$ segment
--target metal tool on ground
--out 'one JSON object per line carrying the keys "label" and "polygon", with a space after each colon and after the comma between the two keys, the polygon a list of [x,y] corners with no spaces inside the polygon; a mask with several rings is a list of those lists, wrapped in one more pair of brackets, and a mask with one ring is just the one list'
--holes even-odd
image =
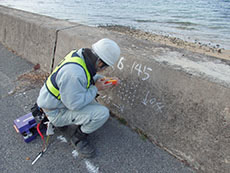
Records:
{"label": "metal tool on ground", "polygon": [[33,159],[32,165],[34,165],[41,156],[42,158],[42,156],[45,151],[43,152],[42,150],[41,153],[40,151],[34,160]]}
{"label": "metal tool on ground", "polygon": [[34,165],[40,157],[42,157],[45,152],[46,151],[48,147],[48,143],[49,139],[50,136],[47,136],[46,142],[43,135],[40,130],[40,126],[42,122],[41,122],[37,125],[37,129],[38,133],[40,136],[43,142],[42,151],[38,153],[38,154],[34,160],[33,159],[32,165]]}

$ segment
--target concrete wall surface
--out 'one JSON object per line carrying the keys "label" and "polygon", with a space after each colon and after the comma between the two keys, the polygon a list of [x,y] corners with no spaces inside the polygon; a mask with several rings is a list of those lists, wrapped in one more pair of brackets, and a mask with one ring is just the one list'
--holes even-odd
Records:
{"label": "concrete wall surface", "polygon": [[42,65],[42,68],[48,71],[50,68],[51,62],[53,57],[53,53],[55,44],[57,31],[66,28],[73,27],[78,24],[74,23],[70,23],[62,20],[59,20],[48,17],[30,13],[25,13],[25,12],[0,6],[0,11],[1,15],[0,22],[1,23],[0,30],[0,40],[4,45],[13,50],[19,55],[28,59],[33,63],[38,63]]}
{"label": "concrete wall surface", "polygon": [[111,111],[127,121],[132,128],[140,130],[156,143],[178,158],[187,162],[201,172],[229,172],[230,168],[230,68],[230,62],[217,59],[200,54],[155,43],[145,40],[140,40],[123,34],[92,27],[81,25],[21,11],[0,6],[0,41],[23,57],[34,63],[39,63],[44,70],[50,70],[51,62],[54,56],[54,63],[57,64],[70,50],[85,47],[90,47],[93,43],[102,38],[107,37],[116,41],[121,48],[122,53],[120,60],[113,69],[109,68],[103,74],[109,76],[118,76],[122,81],[120,86],[116,87],[111,90],[100,93],[99,100],[109,107]]}

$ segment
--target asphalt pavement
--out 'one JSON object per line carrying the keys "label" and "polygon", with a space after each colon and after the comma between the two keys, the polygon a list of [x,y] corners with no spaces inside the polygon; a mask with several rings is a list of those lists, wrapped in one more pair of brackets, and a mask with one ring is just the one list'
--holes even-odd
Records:
{"label": "asphalt pavement", "polygon": [[49,138],[49,147],[42,157],[32,166],[32,162],[35,158],[42,148],[42,141],[39,136],[34,140],[29,143],[25,143],[21,135],[17,133],[13,127],[13,121],[18,118],[30,112],[30,109],[36,101],[41,85],[39,76],[42,76],[42,72],[38,70],[34,71],[34,65],[18,56],[0,44],[0,119],[0,133],[1,137],[0,144],[0,173],[25,173],[29,172],[36,173],[67,173],[77,172],[82,173],[190,173],[195,171],[191,168],[148,140],[143,138],[134,131],[121,123],[115,118],[111,117],[102,128],[90,135],[89,139],[96,148],[96,156],[91,159],[83,159],[79,157],[77,152],[69,143],[60,131],[56,130],[54,135]]}

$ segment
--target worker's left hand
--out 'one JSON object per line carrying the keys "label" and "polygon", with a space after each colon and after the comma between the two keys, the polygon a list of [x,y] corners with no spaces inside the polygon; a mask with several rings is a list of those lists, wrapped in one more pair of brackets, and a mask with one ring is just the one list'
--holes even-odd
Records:
{"label": "worker's left hand", "polygon": [[105,79],[101,78],[103,79],[98,79],[95,84],[96,88],[97,86],[98,91],[104,90],[113,86],[111,85],[113,84],[109,83],[106,84],[105,82]]}

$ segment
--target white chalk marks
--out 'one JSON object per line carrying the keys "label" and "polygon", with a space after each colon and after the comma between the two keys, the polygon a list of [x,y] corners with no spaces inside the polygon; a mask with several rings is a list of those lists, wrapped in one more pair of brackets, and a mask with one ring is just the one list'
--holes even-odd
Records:
{"label": "white chalk marks", "polygon": [[[83,159],[84,162],[87,170],[88,172],[89,173],[99,173],[99,167],[96,166],[87,159]],[[79,157],[79,154],[77,150],[73,150],[72,152],[72,156],[76,159]],[[67,143],[67,139],[61,135],[56,138],[62,142]]]}
{"label": "white chalk marks", "polygon": [[[154,109],[157,113],[162,113],[165,106],[162,102],[158,101],[156,97],[150,96],[150,91],[147,91],[146,95],[142,98],[138,98],[137,100],[135,93],[136,91],[134,90],[135,92],[131,92],[131,91],[128,93],[122,92],[119,90],[118,89],[118,93],[117,98],[118,96],[121,102],[119,103],[114,103],[115,98],[114,100],[111,96],[105,95],[101,96],[101,99],[107,104],[113,105],[118,111],[123,113],[124,112],[126,107],[134,107],[134,108],[141,103],[142,104],[147,107],[148,106],[149,106]],[[128,89],[127,91],[129,91]],[[128,95],[129,94],[131,95]]]}
{"label": "white chalk marks", "polygon": [[140,102],[146,106],[149,104],[152,105],[153,108],[157,111],[161,112],[162,114],[162,109],[164,108],[164,104],[162,102],[158,102],[156,98],[154,97],[149,97],[149,95],[150,91],[147,91],[147,92],[144,99]]}
{"label": "white chalk marks", "polygon": [[[135,104],[136,100],[136,94],[138,87],[138,85],[133,82],[127,83],[125,82],[121,82],[121,83],[117,89],[117,93],[116,97],[122,102],[118,103],[114,103],[113,98],[112,96],[106,95],[101,96],[101,98],[106,104],[110,104],[114,106],[117,110],[123,113],[125,109],[125,105],[128,105],[133,106]],[[120,80],[122,81],[122,79]]]}
{"label": "white chalk marks", "polygon": [[141,76],[141,78],[143,81],[149,79],[150,76],[149,71],[153,71],[152,70],[151,68],[146,66],[145,64],[144,66],[141,64],[139,64],[134,61],[134,62],[131,69],[131,73],[133,73],[133,71],[136,71],[138,76]]}
{"label": "white chalk marks", "polygon": [[79,155],[79,152],[78,154],[77,150],[73,150],[72,153],[73,156],[76,160]]}
{"label": "white chalk marks", "polygon": [[[87,159],[82,160],[84,161],[86,168],[88,172],[89,173],[99,173],[99,167],[96,166]],[[72,156],[76,159],[78,158],[79,154],[77,150],[73,150],[72,152]]]}
{"label": "white chalk marks", "polygon": [[85,160],[85,164],[87,169],[89,173],[99,173],[99,167],[94,166],[89,160]]}
{"label": "white chalk marks", "polygon": [[[134,61],[131,67],[130,72],[132,74],[134,73],[138,75],[138,77],[140,77],[143,81],[149,79],[150,77],[150,73],[152,70],[151,68],[145,65],[143,65]],[[125,65],[124,62],[126,61],[124,57],[121,57],[117,65],[117,67],[119,70],[123,70],[126,66],[126,68],[130,68],[130,65]]]}
{"label": "white chalk marks", "polygon": [[66,138],[61,135],[56,138],[62,142],[67,143],[67,142]]}
{"label": "white chalk marks", "polygon": [[124,67],[123,61],[125,61],[125,58],[123,57],[121,57],[117,65],[117,68],[120,70],[122,70]]}
{"label": "white chalk marks", "polygon": [[[145,86],[144,82],[148,80],[151,76],[152,69],[146,65],[144,65],[135,61],[131,65],[127,63],[125,58],[121,57],[117,65],[117,68],[121,71],[125,70],[123,69],[127,67],[129,72],[130,70],[131,75],[137,75],[139,79],[141,79],[142,82],[133,80],[127,80],[121,79],[121,82],[119,86],[115,89],[116,95],[112,95],[106,94],[101,96],[101,99],[105,102],[103,103],[109,104],[115,107],[118,111],[123,113],[126,110],[140,107],[140,104],[142,108],[147,107],[152,109],[157,113],[163,113],[163,110],[165,106],[164,103],[149,90],[150,87],[145,87]],[[114,100],[119,100],[119,104],[118,102]]]}

